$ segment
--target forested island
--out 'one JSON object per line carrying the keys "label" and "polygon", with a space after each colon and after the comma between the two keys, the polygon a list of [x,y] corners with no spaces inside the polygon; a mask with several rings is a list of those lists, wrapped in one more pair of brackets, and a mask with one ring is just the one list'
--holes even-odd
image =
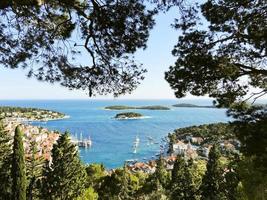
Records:
{"label": "forested island", "polygon": [[119,105],[116,105],[112,106],[108,106],[104,108],[107,110],[124,110],[137,109],[152,110],[170,110],[170,108],[169,107],[157,105],[153,106],[129,106]]}
{"label": "forested island", "polygon": [[113,118],[118,119],[139,119],[145,116],[142,115],[142,114],[134,112],[123,112],[125,113],[121,113],[115,114],[117,115]]}
{"label": "forested island", "polygon": [[45,121],[61,119],[68,117],[64,114],[56,111],[47,110],[45,109],[33,108],[13,107],[6,106],[2,106],[4,107],[0,107],[0,117],[3,118],[9,118],[16,119],[20,121]]}
{"label": "forested island", "polygon": [[179,107],[194,108],[216,108],[216,107],[212,105],[210,106],[202,106],[193,104],[185,103],[182,103],[178,104],[174,104],[173,107]]}

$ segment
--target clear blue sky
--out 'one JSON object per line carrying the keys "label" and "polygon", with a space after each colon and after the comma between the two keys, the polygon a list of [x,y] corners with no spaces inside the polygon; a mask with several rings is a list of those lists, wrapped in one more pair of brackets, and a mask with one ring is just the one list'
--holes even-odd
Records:
{"label": "clear blue sky", "polygon": [[[174,21],[174,17],[178,15],[178,10],[173,9],[166,14],[161,14],[156,17],[156,25],[151,32],[148,43],[148,47],[145,51],[141,50],[138,51],[135,56],[139,63],[143,63],[148,72],[145,79],[139,87],[131,94],[120,97],[120,98],[135,99],[168,99],[175,98],[168,84],[164,79],[164,72],[168,70],[168,67],[175,62],[175,58],[171,55],[171,51],[177,40],[179,33],[178,31],[173,29],[170,24]],[[77,90],[71,91],[66,88],[59,86],[59,84],[51,84],[43,82],[39,82],[33,78],[31,79],[25,78],[26,71],[16,69],[16,70],[7,69],[0,66],[0,99],[84,99],[89,98],[84,91],[79,91]],[[97,98],[112,98],[111,96],[107,97],[103,96],[97,96]]]}

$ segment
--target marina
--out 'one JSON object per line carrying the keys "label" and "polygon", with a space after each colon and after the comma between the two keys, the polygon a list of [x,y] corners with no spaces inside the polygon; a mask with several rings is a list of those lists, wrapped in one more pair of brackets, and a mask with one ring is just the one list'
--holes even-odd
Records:
{"label": "marina", "polygon": [[92,146],[92,141],[90,135],[88,139],[84,138],[83,139],[83,134],[81,133],[79,138],[78,138],[76,133],[75,136],[76,137],[71,137],[71,139],[72,143],[78,146],[78,147],[89,148]]}

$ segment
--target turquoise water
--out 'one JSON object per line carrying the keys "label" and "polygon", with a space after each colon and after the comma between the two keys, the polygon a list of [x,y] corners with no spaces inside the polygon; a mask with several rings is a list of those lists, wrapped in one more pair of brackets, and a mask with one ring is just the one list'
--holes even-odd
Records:
{"label": "turquoise water", "polygon": [[[102,163],[108,168],[113,168],[122,166],[125,160],[130,159],[136,159],[143,161],[150,159],[158,153],[162,138],[166,137],[168,133],[177,128],[208,123],[221,122],[225,122],[230,120],[226,115],[224,109],[206,108],[173,108],[167,111],[137,110],[140,113],[148,117],[148,118],[136,120],[116,120],[113,118],[116,114],[123,111],[112,111],[102,109],[106,106],[113,105],[129,105],[133,106],[160,105],[170,106],[181,101],[173,100],[23,100],[15,101],[0,101],[0,105],[13,106],[33,107],[49,109],[65,113],[71,117],[63,120],[50,121],[46,123],[34,123],[32,124],[46,127],[52,130],[70,131],[72,135],[83,133],[83,137],[85,138],[90,136],[93,142],[92,148],[88,149],[80,148],[80,155],[84,163],[91,163],[93,162]],[[132,146],[137,134],[140,139],[140,145],[136,154],[132,154]],[[199,105],[211,105],[211,101],[206,101],[186,100],[187,103],[193,103]],[[150,136],[159,143],[158,144],[148,145],[148,136]]]}

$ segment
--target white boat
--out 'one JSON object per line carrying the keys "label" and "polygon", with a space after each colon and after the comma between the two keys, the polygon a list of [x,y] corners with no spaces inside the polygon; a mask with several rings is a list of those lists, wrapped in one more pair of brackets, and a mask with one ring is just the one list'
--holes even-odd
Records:
{"label": "white boat", "polygon": [[87,141],[88,145],[91,146],[92,145],[92,141],[90,135],[89,138]]}
{"label": "white boat", "polygon": [[154,144],[154,140],[151,136],[147,136],[148,141],[147,144],[148,146]]}
{"label": "white boat", "polygon": [[92,141],[89,135],[89,139],[83,139],[83,137],[82,133],[80,133],[80,137],[78,141],[78,146],[81,147],[85,147],[85,148],[93,146],[92,145]]}
{"label": "white boat", "polygon": [[136,138],[133,144],[133,153],[137,153],[137,149],[139,145],[140,141],[139,137],[137,135]]}

